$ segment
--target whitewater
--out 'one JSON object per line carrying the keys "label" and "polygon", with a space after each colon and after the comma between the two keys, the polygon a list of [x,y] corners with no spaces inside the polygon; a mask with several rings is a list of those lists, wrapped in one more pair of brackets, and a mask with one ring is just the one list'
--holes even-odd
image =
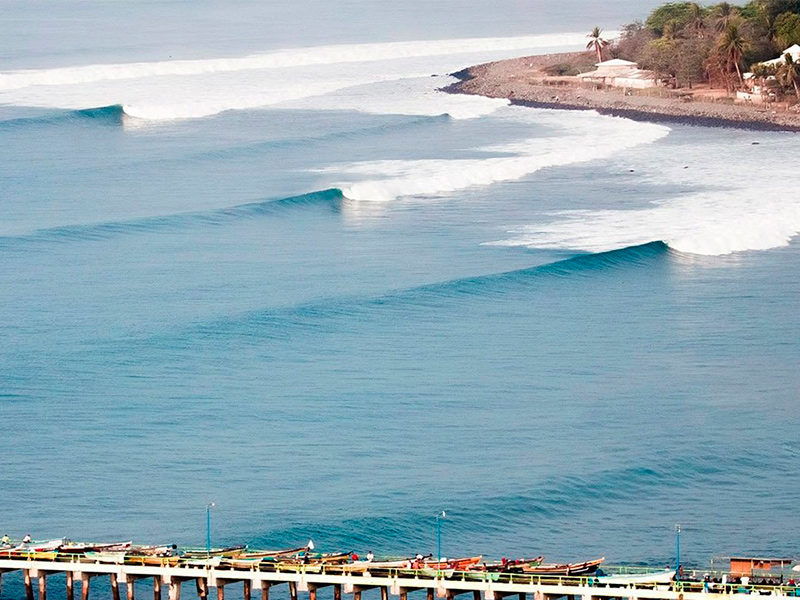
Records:
{"label": "whitewater", "polygon": [[[472,63],[515,55],[576,47],[582,40],[581,34],[550,34],[534,36],[338,45],[279,50],[240,57],[94,65],[0,72],[0,101],[8,105],[75,110],[118,105],[124,112],[123,124],[130,128],[179,119],[203,118],[229,111],[257,109],[353,110],[366,113],[429,116],[445,115],[454,119],[510,120],[557,129],[557,136],[535,137],[505,145],[478,144],[473,150],[485,154],[479,159],[382,160],[333,165],[315,170],[330,175],[329,186],[340,188],[349,200],[383,202],[403,197],[439,195],[526,177],[542,169],[607,158],[629,148],[653,143],[669,134],[667,127],[579,112],[567,113],[509,107],[507,101],[443,93],[437,90],[454,81],[446,74]],[[519,225],[510,231],[514,237],[486,244],[568,249],[597,252],[662,240],[678,251],[716,256],[746,250],[762,250],[787,244],[800,230],[799,206],[794,200],[771,200],[767,206],[753,200],[775,175],[766,178],[756,175],[727,190],[728,181],[717,182],[724,191],[687,194],[656,207],[635,211],[560,211],[547,222]],[[672,176],[679,180],[682,174],[673,170]]]}

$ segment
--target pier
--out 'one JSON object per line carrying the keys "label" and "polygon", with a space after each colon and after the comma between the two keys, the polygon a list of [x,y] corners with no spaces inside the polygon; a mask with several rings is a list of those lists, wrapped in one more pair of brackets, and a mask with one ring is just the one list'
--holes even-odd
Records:
{"label": "pier", "polygon": [[136,600],[136,582],[147,579],[152,580],[154,600],[161,600],[165,589],[170,600],[180,600],[184,584],[193,589],[200,600],[224,600],[229,590],[228,600],[270,600],[270,591],[277,586],[286,586],[290,600],[318,600],[318,591],[330,587],[333,600],[361,600],[363,591],[379,590],[381,600],[405,600],[426,599],[501,600],[512,597],[517,600],[741,600],[746,594],[771,596],[773,600],[800,595],[797,586],[781,585],[726,586],[722,589],[705,590],[702,581],[674,582],[668,585],[640,584],[600,585],[594,577],[558,577],[521,574],[505,574],[499,579],[496,574],[467,571],[442,574],[428,574],[401,569],[383,569],[379,572],[331,573],[324,568],[299,566],[295,568],[264,571],[257,567],[246,569],[215,565],[212,561],[194,561],[190,564],[172,564],[165,559],[161,565],[95,563],[82,559],[0,558],[0,590],[4,573],[22,572],[26,600],[43,600],[47,600],[48,578],[58,574],[66,575],[66,600],[78,600],[77,589],[80,588],[80,600],[90,600],[91,581],[99,576],[109,579],[112,600],[121,600],[123,586],[126,600]]}

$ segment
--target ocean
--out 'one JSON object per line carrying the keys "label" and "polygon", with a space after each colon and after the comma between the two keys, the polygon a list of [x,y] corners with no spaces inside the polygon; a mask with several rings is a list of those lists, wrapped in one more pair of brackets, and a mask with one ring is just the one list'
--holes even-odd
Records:
{"label": "ocean", "polygon": [[[284,548],[313,540],[318,550],[404,555],[434,551],[434,516],[445,509],[441,541],[444,555],[521,556],[675,565],[675,524],[681,524],[682,563],[707,568],[714,557],[740,553],[795,555],[800,481],[800,266],[797,134],[645,123],[595,114],[509,106],[505,101],[440,93],[457,69],[498,58],[581,48],[594,24],[610,30],[646,14],[656,2],[515,1],[343,2],[63,2],[5,2],[0,73],[0,529],[14,537],[133,540],[143,543],[205,544],[206,505],[212,500],[212,543]],[[19,581],[7,575],[2,598],[21,598]]]}

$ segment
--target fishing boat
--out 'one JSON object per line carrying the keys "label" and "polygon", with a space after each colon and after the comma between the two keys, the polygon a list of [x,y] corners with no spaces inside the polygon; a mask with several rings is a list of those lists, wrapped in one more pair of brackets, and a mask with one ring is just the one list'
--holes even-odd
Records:
{"label": "fishing boat", "polygon": [[173,544],[171,545],[149,546],[134,546],[126,553],[130,556],[169,556],[177,554],[177,545]]}
{"label": "fishing boat", "polygon": [[45,541],[33,541],[17,545],[12,551],[17,552],[25,552],[29,553],[36,552],[42,552],[57,551],[67,541],[63,538]]}
{"label": "fishing boat", "polygon": [[524,558],[508,560],[504,559],[500,562],[484,564],[483,566],[483,570],[490,572],[521,573],[525,567],[535,567],[541,565],[544,558],[542,555],[534,558]]}
{"label": "fishing boat", "polygon": [[622,585],[663,584],[667,584],[674,580],[675,574],[675,570],[660,570],[660,571],[632,574],[624,574],[606,575],[597,577],[597,583],[611,585]]}
{"label": "fishing boat", "polygon": [[601,558],[577,563],[553,564],[541,564],[534,566],[523,565],[521,572],[527,574],[561,576],[580,576],[594,573],[597,569],[604,561],[604,557]]}
{"label": "fishing boat", "polygon": [[190,559],[205,559],[215,557],[223,557],[228,558],[240,555],[244,553],[247,547],[243,544],[238,546],[234,546],[222,548],[213,548],[209,550],[196,550],[198,549],[183,551],[183,558]]}
{"label": "fishing boat", "polygon": [[91,552],[124,552],[130,549],[132,545],[131,541],[101,543],[75,543],[68,541],[64,541],[57,549],[60,554],[65,554],[74,555],[85,554]]}
{"label": "fishing boat", "polygon": [[120,551],[112,551],[86,552],[80,559],[81,562],[88,562],[112,564],[121,564],[125,562],[126,553],[125,549]]}
{"label": "fishing boat", "polygon": [[479,564],[483,556],[479,555],[479,556],[451,559],[443,559],[440,561],[427,561],[424,563],[424,567],[436,570],[452,569],[456,571],[467,571]]}
{"label": "fishing boat", "polygon": [[261,550],[245,552],[238,556],[242,558],[273,558],[284,557],[299,556],[308,551],[307,547],[297,547],[295,548],[276,550]]}
{"label": "fishing boat", "polygon": [[341,571],[349,573],[360,572],[370,572],[403,569],[410,570],[415,559],[411,558],[388,561],[374,561],[357,560],[350,563],[341,564]]}

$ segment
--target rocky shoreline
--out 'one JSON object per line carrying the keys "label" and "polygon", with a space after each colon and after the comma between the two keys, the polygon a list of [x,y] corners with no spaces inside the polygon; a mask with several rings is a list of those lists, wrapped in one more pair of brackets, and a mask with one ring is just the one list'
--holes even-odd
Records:
{"label": "rocky shoreline", "polygon": [[477,65],[453,74],[461,80],[442,89],[446,92],[479,95],[495,98],[508,98],[513,104],[541,108],[576,110],[595,110],[602,114],[624,117],[640,121],[722,127],[731,127],[764,131],[787,131],[800,132],[800,113],[780,108],[738,104],[693,98],[686,92],[659,89],[642,92],[627,93],[619,88],[595,89],[583,86],[573,77],[548,75],[546,68],[581,57],[582,53],[566,53],[517,58]]}

